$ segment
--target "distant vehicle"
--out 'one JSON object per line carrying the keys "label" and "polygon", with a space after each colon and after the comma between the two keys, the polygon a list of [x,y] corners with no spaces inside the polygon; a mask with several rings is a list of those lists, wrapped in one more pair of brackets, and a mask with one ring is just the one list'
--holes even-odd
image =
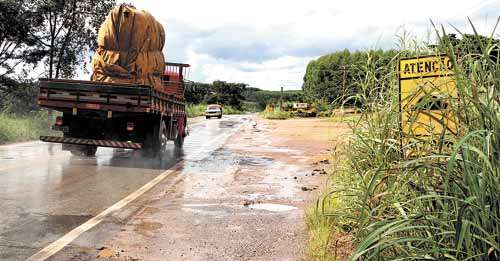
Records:
{"label": "distant vehicle", "polygon": [[222,115],[223,111],[221,106],[216,104],[210,104],[212,105],[208,105],[205,113],[206,117],[206,119],[208,119],[212,117],[222,118]]}

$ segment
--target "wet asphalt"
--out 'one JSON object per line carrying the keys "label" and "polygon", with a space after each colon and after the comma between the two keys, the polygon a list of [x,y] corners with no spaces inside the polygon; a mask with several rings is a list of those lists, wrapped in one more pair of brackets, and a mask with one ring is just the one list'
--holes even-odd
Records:
{"label": "wet asphalt", "polygon": [[181,164],[197,161],[210,156],[233,134],[244,124],[251,121],[244,116],[225,116],[221,119],[203,120],[189,126],[190,135],[186,138],[183,150],[176,150],[171,142],[165,155],[155,158],[144,158],[139,151],[100,148],[94,158],[73,157],[69,152],[61,150],[61,145],[44,143],[38,141],[0,146],[0,260],[24,260],[73,229],[138,189],[168,169]]}

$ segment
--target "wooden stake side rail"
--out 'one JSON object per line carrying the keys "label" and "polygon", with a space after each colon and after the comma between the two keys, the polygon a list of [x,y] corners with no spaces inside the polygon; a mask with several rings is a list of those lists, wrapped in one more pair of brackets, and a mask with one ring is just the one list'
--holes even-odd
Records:
{"label": "wooden stake side rail", "polygon": [[153,89],[152,97],[151,102],[152,100],[152,108],[155,112],[160,113],[171,113],[175,115],[184,115],[185,111],[185,102],[184,98],[176,95],[168,94],[154,90]]}
{"label": "wooden stake side rail", "polygon": [[156,113],[185,116],[185,99],[180,95],[174,94],[152,89],[148,86],[140,85],[123,84],[73,80],[49,79],[40,79],[39,84],[40,91],[38,97],[38,104],[42,107],[52,108],[57,110],[62,108],[71,109],[98,110],[122,112],[149,113]]}

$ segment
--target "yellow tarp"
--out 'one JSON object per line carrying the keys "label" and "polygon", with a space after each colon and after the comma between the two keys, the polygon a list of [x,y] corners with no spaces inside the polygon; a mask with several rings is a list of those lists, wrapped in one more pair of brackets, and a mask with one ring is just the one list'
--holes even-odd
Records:
{"label": "yellow tarp", "polygon": [[124,5],[112,9],[99,29],[97,42],[98,46],[92,61],[93,71],[91,80],[105,82],[128,83],[145,84],[159,89],[162,85],[162,76],[165,69],[164,56],[162,52],[165,41],[165,32],[161,24],[155,20],[153,16],[147,12]]}

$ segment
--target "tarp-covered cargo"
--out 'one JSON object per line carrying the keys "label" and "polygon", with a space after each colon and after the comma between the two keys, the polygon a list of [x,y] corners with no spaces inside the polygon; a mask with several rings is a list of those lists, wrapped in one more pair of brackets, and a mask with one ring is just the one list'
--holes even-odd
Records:
{"label": "tarp-covered cargo", "polygon": [[162,84],[162,76],[165,69],[164,57],[162,51],[165,41],[165,32],[161,24],[155,20],[153,16],[147,12],[126,5],[122,5],[111,10],[104,22],[100,28],[97,41],[98,47],[93,58],[93,72],[91,80],[95,81],[125,83],[130,83],[150,85],[155,88],[161,88]]}

